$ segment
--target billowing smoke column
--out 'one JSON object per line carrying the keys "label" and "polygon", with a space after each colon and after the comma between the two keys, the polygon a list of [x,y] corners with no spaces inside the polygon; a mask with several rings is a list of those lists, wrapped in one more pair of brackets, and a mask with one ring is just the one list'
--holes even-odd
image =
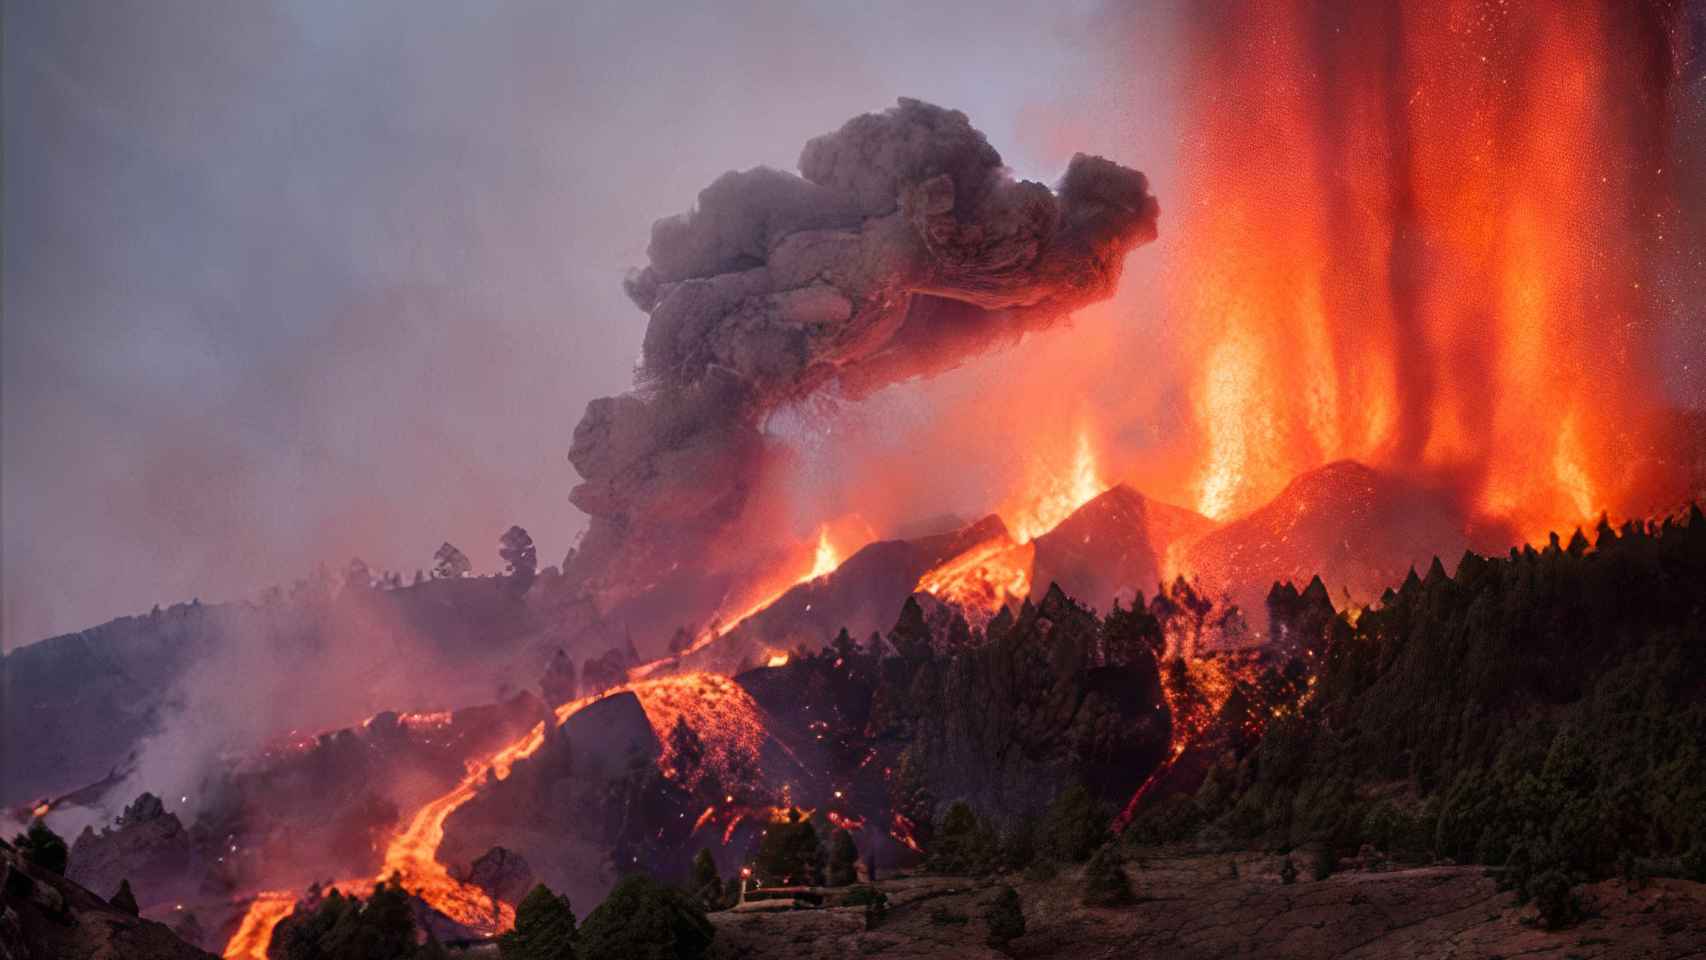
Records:
{"label": "billowing smoke column", "polygon": [[[650,315],[634,391],[592,401],[575,432],[569,459],[585,479],[570,497],[593,521],[567,573],[585,581],[604,613],[690,567],[693,581],[725,592],[765,542],[752,497],[773,457],[762,434],[766,417],[779,407],[831,388],[848,397],[949,368],[991,347],[1054,324],[1081,306],[1111,296],[1128,252],[1156,236],[1157,205],[1142,174],[1097,157],[1076,155],[1056,188],[1011,178],[996,151],[963,114],[907,98],[885,113],[864,115],[804,146],[797,175],[763,168],[725,174],[701,193],[695,211],[654,224],[647,266],[627,281],[629,296]],[[716,609],[716,596],[686,597],[674,592],[678,607]]]}

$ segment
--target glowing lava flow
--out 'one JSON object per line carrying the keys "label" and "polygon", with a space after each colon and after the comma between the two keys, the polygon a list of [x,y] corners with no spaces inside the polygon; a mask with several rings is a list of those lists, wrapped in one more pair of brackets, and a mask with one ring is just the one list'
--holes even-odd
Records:
{"label": "glowing lava flow", "polygon": [[649,676],[664,666],[675,663],[696,652],[740,625],[744,621],[768,607],[794,587],[832,573],[840,564],[843,558],[830,538],[829,525],[821,525],[814,550],[812,566],[802,574],[792,576],[781,583],[762,587],[755,591],[757,598],[731,615],[718,614],[713,626],[702,631],[688,647],[678,653],[642,664],[630,670],[628,675],[631,680],[638,680]]}
{"label": "glowing lava flow", "polygon": [[[661,769],[689,789],[696,787],[707,771],[714,772],[724,786],[735,787],[743,769],[757,772],[757,761],[767,733],[758,705],[742,687],[726,676],[707,673],[692,673],[644,681],[628,688],[636,695],[664,751],[658,760]],[[683,721],[701,739],[705,752],[703,765],[684,779],[671,734],[678,721]]]}
{"label": "glowing lava flow", "polygon": [[[525,735],[484,760],[470,763],[463,778],[448,792],[423,805],[389,844],[378,879],[387,880],[396,875],[406,889],[455,921],[477,931],[494,932],[513,926],[513,908],[474,886],[455,880],[435,858],[448,816],[474,796],[489,774],[502,780],[515,762],[536,753],[545,740],[545,724],[540,722]],[[276,925],[295,910],[295,897],[286,893],[262,893],[251,904],[236,933],[228,943],[223,956],[264,959]],[[554,711],[554,723],[559,724],[590,703],[623,689],[619,688],[563,704]],[[366,886],[364,880],[332,884],[342,889]]]}
{"label": "glowing lava flow", "polygon": [[224,960],[266,960],[273,933],[278,924],[295,910],[296,896],[287,892],[262,892],[252,901],[237,930],[227,944],[222,954]]}
{"label": "glowing lava flow", "polygon": [[914,591],[929,594],[957,607],[975,627],[983,625],[1010,601],[1021,601],[1031,593],[1035,555],[1034,538],[1045,534],[1106,489],[1099,476],[1096,457],[1087,432],[1079,430],[1070,471],[1049,477],[1040,492],[1029,494],[1020,508],[1012,512],[1011,535],[1005,533],[981,542],[929,570],[920,578]]}
{"label": "glowing lava flow", "polygon": [[[490,775],[500,780],[507,777],[513,764],[535,753],[544,744],[546,728],[542,722],[521,738],[507,745],[485,760],[471,763],[464,777],[452,790],[424,805],[388,845],[380,877],[399,876],[404,887],[450,918],[470,928],[490,932],[513,926],[513,908],[473,886],[456,880],[436,858],[448,816],[474,796]],[[619,688],[563,704],[554,710],[554,723],[559,725],[588,704],[626,688]]]}
{"label": "glowing lava flow", "polygon": [[[421,806],[389,843],[378,879],[398,878],[403,887],[449,918],[473,930],[490,934],[509,928],[514,922],[513,908],[475,886],[456,880],[436,857],[448,817],[477,794],[488,778],[505,779],[515,763],[536,753],[546,741],[546,727],[543,722],[487,758],[469,764],[465,774],[452,789]],[[702,672],[641,681],[572,701],[556,708],[551,723],[560,725],[591,703],[626,691],[635,694],[665,751],[659,762],[665,772],[674,775],[677,761],[670,735],[677,721],[684,719],[704,744],[706,755],[702,771],[714,771],[724,783],[735,786],[743,769],[755,770],[765,735],[764,721],[752,697],[727,677]],[[225,957],[263,958],[274,929],[296,907],[293,895],[266,892],[255,899],[225,951]],[[336,884],[341,888],[365,886],[365,882]]]}

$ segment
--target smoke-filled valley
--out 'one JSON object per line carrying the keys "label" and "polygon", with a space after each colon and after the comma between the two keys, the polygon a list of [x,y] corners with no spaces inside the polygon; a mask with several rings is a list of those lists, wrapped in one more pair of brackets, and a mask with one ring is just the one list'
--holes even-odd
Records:
{"label": "smoke-filled valley", "polygon": [[[1103,147],[1129,120],[1073,121],[1114,103],[1041,106],[1019,129],[1057,168],[1033,180],[985,133],[1014,125],[913,97],[823,118],[790,167],[751,165],[714,177],[682,212],[656,220],[620,287],[627,314],[564,321],[637,333],[631,380],[608,379],[557,428],[585,531],[559,562],[519,524],[480,544],[446,542],[410,577],[352,559],[240,600],[180,602],[6,651],[0,688],[1,960],[107,956],[383,960],[441,956],[632,957],[1231,955],[1683,956],[1706,936],[1706,395],[1701,387],[1706,264],[1706,9],[1691,3],[1440,3],[1199,5],[1142,16],[1110,4],[1089,19],[1107,36],[1076,40],[1093,66],[1144,28],[1171,38],[1170,142]],[[1115,104],[1135,89],[1116,76],[1101,89]],[[413,417],[453,417],[424,400]]]}

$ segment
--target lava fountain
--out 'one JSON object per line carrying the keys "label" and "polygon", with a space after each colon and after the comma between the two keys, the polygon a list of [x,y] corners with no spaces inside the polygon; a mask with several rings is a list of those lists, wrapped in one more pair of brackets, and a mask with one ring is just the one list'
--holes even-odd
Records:
{"label": "lava fountain", "polygon": [[1196,61],[1188,86],[1174,302],[1194,364],[1191,403],[1198,441],[1195,507],[1221,519],[1264,501],[1301,471],[1343,458],[1429,477],[1460,491],[1467,513],[1508,520],[1527,539],[1579,523],[1604,510],[1627,514],[1663,493],[1649,453],[1658,398],[1647,362],[1654,352],[1647,266],[1673,215],[1664,164],[1677,20],[1673,2],[1608,3],[1595,0],[1324,4],[1282,2],[1202,4],[1190,17]]}

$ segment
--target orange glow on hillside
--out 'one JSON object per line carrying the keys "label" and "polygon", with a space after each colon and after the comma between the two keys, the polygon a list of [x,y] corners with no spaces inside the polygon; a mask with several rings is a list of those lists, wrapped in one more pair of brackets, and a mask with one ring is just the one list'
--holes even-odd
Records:
{"label": "orange glow on hillside", "polygon": [[758,705],[745,690],[727,676],[709,673],[694,673],[665,677],[634,684],[629,688],[638,698],[664,750],[658,764],[664,773],[680,781],[679,760],[670,736],[678,720],[684,721],[703,743],[705,751],[704,766],[682,785],[692,790],[707,769],[716,773],[719,781],[727,787],[736,786],[742,769],[756,770],[760,751],[768,734]]}
{"label": "orange glow on hillside", "polygon": [[[637,680],[650,676],[659,669],[703,648],[772,604],[791,589],[834,572],[845,557],[838,547],[830,523],[820,525],[808,568],[795,567],[744,592],[745,602],[730,603],[733,612],[718,611],[712,627],[702,630],[690,646],[678,654],[645,663],[630,671],[629,678]],[[843,536],[858,536],[860,545],[870,540],[869,529],[858,517],[852,517],[838,526],[861,532]]]}
{"label": "orange glow on hillside", "polygon": [[[489,774],[498,779],[506,778],[513,764],[535,753],[545,742],[545,725],[537,723],[526,735],[504,746],[490,757],[470,764],[464,777],[451,790],[421,807],[387,847],[380,877],[399,876],[403,886],[452,919],[475,930],[498,931],[513,925],[513,907],[488,896],[483,890],[454,879],[436,857],[448,816],[476,794]],[[559,725],[585,706],[617,690],[613,690],[567,703],[554,710],[554,722]]]}
{"label": "orange glow on hillside", "polygon": [[1030,592],[1035,549],[1031,543],[1018,543],[1004,534],[971,548],[927,572],[921,577],[916,589],[957,607],[975,626],[984,623],[1010,602],[1021,602]]}
{"label": "orange glow on hillside", "polygon": [[1077,432],[1072,461],[1067,469],[1048,472],[1038,486],[1019,499],[1020,506],[1003,514],[1012,532],[981,542],[924,573],[914,590],[931,595],[958,608],[974,626],[983,624],[1007,604],[1021,602],[1031,593],[1035,554],[1034,540],[1052,529],[1107,488],[1100,477],[1096,455],[1087,430]]}

